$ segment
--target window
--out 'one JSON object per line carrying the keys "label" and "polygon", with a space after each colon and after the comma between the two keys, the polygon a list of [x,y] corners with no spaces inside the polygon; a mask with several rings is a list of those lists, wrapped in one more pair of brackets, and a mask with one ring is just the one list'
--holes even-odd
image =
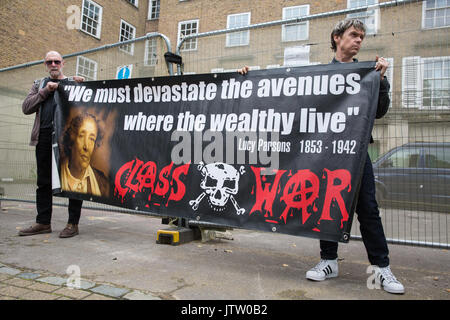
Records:
{"label": "window", "polygon": [[419,163],[420,152],[420,148],[402,148],[391,155],[382,163],[380,167],[385,168],[417,168]]}
{"label": "window", "polygon": [[144,65],[149,66],[155,66],[157,63],[157,38],[151,38],[146,41],[145,48],[145,52]]}
{"label": "window", "polygon": [[412,57],[403,57],[402,84],[402,103],[404,107],[414,108],[437,109],[450,109],[450,56],[442,57],[433,57],[423,58],[416,56]]}
{"label": "window", "polygon": [[88,0],[83,0],[83,7],[81,15],[81,25],[80,29],[86,33],[100,39],[101,29],[102,11],[102,7],[92,1]]}
{"label": "window", "polygon": [[[374,9],[361,12],[349,14],[346,16],[349,18],[357,18],[361,20],[366,26],[366,34],[376,34],[378,29],[379,9]],[[379,0],[347,0],[347,8],[355,8],[367,6],[377,4]]]}
{"label": "window", "polygon": [[[282,26],[282,41],[295,41],[304,40],[308,39],[309,29],[309,21],[304,22],[300,23],[287,24]],[[309,15],[309,5],[290,7],[283,8],[283,20],[285,20]]]}
{"label": "window", "polygon": [[368,150],[367,150],[369,157],[373,163],[380,155],[380,142],[376,140],[374,142],[369,144],[368,146]]}
{"label": "window", "polygon": [[[135,31],[136,31],[135,27],[128,23],[123,20],[121,20],[121,26],[120,30],[119,41],[121,42],[133,39],[135,38]],[[129,44],[123,45],[119,47],[120,49],[121,50],[132,55],[133,55],[134,51],[134,43]]]}
{"label": "window", "polygon": [[450,99],[449,95],[450,87],[450,57],[440,57],[438,58],[423,58],[423,65],[424,69],[423,76],[423,107],[444,108],[450,108]]}
{"label": "window", "polygon": [[446,27],[450,27],[450,0],[428,0],[423,2],[422,28],[429,29],[433,28]]}
{"label": "window", "polygon": [[446,146],[442,147],[434,147],[426,148],[425,151],[426,151],[425,158],[425,168],[429,168],[450,169],[450,147],[444,147]]}
{"label": "window", "polygon": [[285,48],[284,51],[284,66],[300,66],[309,65],[310,63],[309,59],[310,53],[310,46],[308,45],[303,45],[305,46],[289,47]]}
{"label": "window", "polygon": [[160,0],[149,0],[149,6],[148,19],[150,20],[159,19],[160,9]]}
{"label": "window", "polygon": [[[179,23],[178,28],[178,44],[185,36],[190,35],[197,34],[198,32],[198,28],[199,20],[191,20],[189,21],[183,21]],[[190,39],[185,41],[181,49],[183,51],[190,51],[197,50],[197,40],[195,37],[194,39]]]}
{"label": "window", "polygon": [[[249,30],[244,30],[246,31],[242,31],[231,33],[226,34],[226,47],[249,45]],[[250,25],[250,12],[246,13],[238,14],[228,15],[227,20],[227,29],[242,27]]]}
{"label": "window", "polygon": [[86,58],[82,56],[78,56],[77,58],[76,75],[81,76],[85,78],[85,80],[89,81],[96,80],[97,78],[97,62],[93,60]]}
{"label": "window", "polygon": [[138,7],[138,0],[127,0],[129,3],[136,7]]}

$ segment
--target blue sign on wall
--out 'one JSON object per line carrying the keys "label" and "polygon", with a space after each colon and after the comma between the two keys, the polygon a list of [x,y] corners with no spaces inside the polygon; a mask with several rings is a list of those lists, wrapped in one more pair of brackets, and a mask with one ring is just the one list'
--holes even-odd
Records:
{"label": "blue sign on wall", "polygon": [[121,66],[123,67],[119,67],[117,73],[116,78],[119,79],[127,79],[131,78],[131,70],[132,72],[131,66]]}

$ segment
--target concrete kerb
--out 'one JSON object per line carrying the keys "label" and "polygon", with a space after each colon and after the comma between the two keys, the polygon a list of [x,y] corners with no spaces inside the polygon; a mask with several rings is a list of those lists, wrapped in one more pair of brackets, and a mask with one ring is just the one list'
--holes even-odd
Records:
{"label": "concrete kerb", "polygon": [[39,300],[67,299],[74,300],[102,300],[106,299],[119,300],[161,300],[160,297],[152,293],[118,286],[108,283],[97,283],[84,279],[80,279],[78,286],[72,286],[70,282],[70,277],[63,277],[34,270],[25,270],[9,265],[0,262],[0,300],[9,299],[20,300],[24,299]]}

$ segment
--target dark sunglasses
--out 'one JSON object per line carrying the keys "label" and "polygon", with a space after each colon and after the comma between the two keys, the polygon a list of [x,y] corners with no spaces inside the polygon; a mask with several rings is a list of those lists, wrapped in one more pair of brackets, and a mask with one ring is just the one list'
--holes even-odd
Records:
{"label": "dark sunglasses", "polygon": [[52,65],[54,63],[56,65],[60,65],[61,63],[61,61],[59,60],[49,60],[44,62],[46,63],[44,64],[48,65]]}

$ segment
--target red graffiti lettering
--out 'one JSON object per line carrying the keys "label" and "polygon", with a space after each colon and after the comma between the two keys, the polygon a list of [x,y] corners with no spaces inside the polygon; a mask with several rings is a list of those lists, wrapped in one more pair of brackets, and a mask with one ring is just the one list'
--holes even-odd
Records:
{"label": "red graffiti lettering", "polygon": [[132,172],[128,175],[128,179],[126,180],[125,187],[127,187],[134,191],[134,192],[138,192],[139,188],[139,181],[136,181],[136,183],[133,183],[133,181],[136,176],[138,170],[143,163],[141,160],[137,159],[136,159],[134,164],[132,167]]}
{"label": "red graffiti lettering", "polygon": [[[324,169],[327,175],[327,190],[324,203],[321,217],[318,223],[323,220],[332,220],[330,213],[330,209],[333,199],[337,203],[339,208],[342,215],[341,224],[341,229],[343,226],[343,222],[348,220],[349,216],[341,193],[344,189],[348,188],[347,192],[351,192],[351,176],[348,171],[343,169],[331,171],[327,169]],[[334,184],[337,182],[339,184]]]}
{"label": "red graffiti lettering", "polygon": [[159,183],[157,183],[157,185],[155,189],[155,194],[160,195],[158,196],[163,196],[169,191],[170,185],[168,178],[172,169],[173,163],[173,161],[171,164],[167,166],[162,169],[159,175]]}
{"label": "red graffiti lettering", "polygon": [[[308,212],[307,208],[314,203],[318,196],[319,192],[319,179],[314,173],[309,170],[300,170],[290,178],[284,189],[284,193],[280,200],[286,202],[286,207],[280,217],[281,217],[286,224],[288,212],[292,209],[300,210],[302,215],[302,224],[304,224],[311,214]],[[309,188],[307,185],[309,183]]]}
{"label": "red graffiti lettering", "polygon": [[[157,166],[153,161],[144,162],[136,158],[136,159],[125,163],[117,172],[115,178],[115,195],[119,197],[123,203],[127,194],[134,197],[137,193],[148,194],[148,201],[150,202],[153,194],[160,196],[164,198],[169,194],[166,207],[170,201],[178,201],[182,199],[186,192],[186,187],[181,179],[181,175],[187,175],[191,163],[177,167],[173,171],[172,176],[170,174],[174,165],[173,162],[161,169],[159,175],[157,175]],[[155,202],[152,204],[159,206],[160,203]]]}
{"label": "red graffiti lettering", "polygon": [[144,188],[149,190],[151,191],[148,198],[149,202],[151,201],[151,196],[153,192],[156,178],[156,174],[157,168],[155,163],[151,161],[149,161],[143,165],[137,174],[136,178],[139,182],[139,186],[138,188],[139,192],[142,192]]}
{"label": "red graffiti lettering", "polygon": [[272,207],[277,193],[278,185],[282,175],[287,171],[284,170],[278,170],[275,176],[274,181],[272,184],[272,187],[270,187],[270,183],[264,183],[263,187],[263,182],[266,178],[266,176],[261,177],[261,168],[251,166],[251,168],[255,175],[256,179],[256,200],[254,205],[250,212],[250,216],[254,211],[259,211],[261,212],[266,211],[265,217],[272,217]]}
{"label": "red graffiti lettering", "polygon": [[[290,172],[286,177],[287,181],[284,186],[281,179],[286,170],[278,170],[275,174],[272,184],[265,181],[266,177],[261,175],[261,168],[255,167],[251,167],[255,177],[255,184],[256,188],[251,192],[255,194],[255,202],[250,213],[251,214],[256,211],[265,212],[266,222],[273,223],[283,222],[286,224],[288,219],[288,215],[292,216],[297,213],[301,215],[301,223],[304,224],[314,215],[318,225],[323,220],[333,220],[330,212],[332,203],[336,203],[342,215],[340,226],[343,229],[343,222],[348,221],[349,215],[343,197],[342,192],[348,188],[347,192],[351,192],[351,176],[350,172],[344,169],[340,169],[332,171],[325,168],[322,177],[326,182],[326,187],[324,196],[320,197],[320,180],[318,176],[308,169],[300,170],[295,173]],[[287,205],[279,216],[273,218],[273,206],[277,196],[282,190],[282,195],[279,199],[280,203]],[[322,211],[318,210],[319,204],[323,202]],[[314,231],[320,232],[319,228],[314,228]],[[318,221],[316,213],[320,214]]]}
{"label": "red graffiti lettering", "polygon": [[135,161],[133,160],[123,165],[118,171],[115,178],[115,189],[117,194],[118,192],[118,196],[123,199],[129,190],[127,187],[122,187],[121,181],[120,181],[122,177],[128,180],[128,178],[133,167]]}
{"label": "red graffiti lettering", "polygon": [[166,206],[168,205],[169,201],[180,201],[183,197],[186,191],[186,187],[185,187],[184,183],[181,182],[180,177],[182,175],[186,176],[188,172],[190,165],[190,163],[187,164],[183,165],[175,169],[174,170],[172,176],[172,181],[176,186],[176,191],[175,193],[173,188],[172,191],[169,196]]}

